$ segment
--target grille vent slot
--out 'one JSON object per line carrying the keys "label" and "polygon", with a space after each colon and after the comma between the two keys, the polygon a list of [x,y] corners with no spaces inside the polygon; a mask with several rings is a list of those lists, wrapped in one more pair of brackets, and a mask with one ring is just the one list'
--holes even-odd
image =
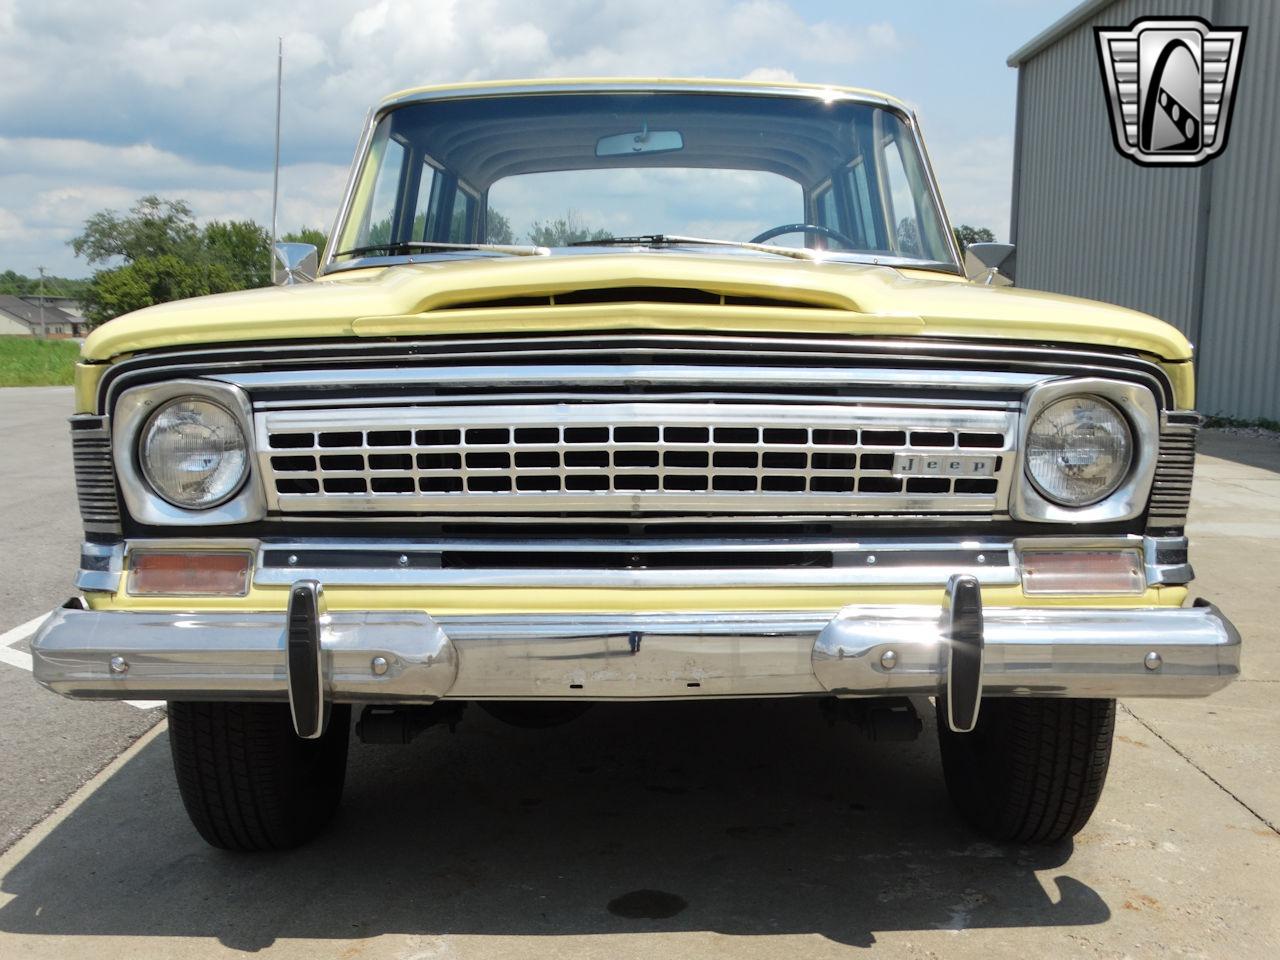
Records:
{"label": "grille vent slot", "polygon": [[74,474],[80,511],[86,532],[121,533],[121,524],[119,501],[112,458],[109,422],[107,417],[92,415],[78,415],[70,418]]}
{"label": "grille vent slot", "polygon": [[1172,412],[1167,414],[1160,435],[1160,445],[1147,520],[1148,531],[1184,528],[1190,504],[1197,436],[1202,420],[1197,412]]}

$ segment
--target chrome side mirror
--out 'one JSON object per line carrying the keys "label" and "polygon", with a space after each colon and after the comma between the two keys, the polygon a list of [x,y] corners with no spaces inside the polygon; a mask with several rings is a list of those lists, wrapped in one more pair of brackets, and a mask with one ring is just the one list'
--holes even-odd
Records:
{"label": "chrome side mirror", "polygon": [[314,280],[318,271],[318,252],[315,245],[303,243],[276,242],[273,246],[272,269],[272,282],[276,285],[290,285]]}
{"label": "chrome side mirror", "polygon": [[972,243],[965,249],[964,262],[966,276],[972,281],[988,285],[1006,286],[1015,284],[1016,253],[1013,244],[991,243]]}

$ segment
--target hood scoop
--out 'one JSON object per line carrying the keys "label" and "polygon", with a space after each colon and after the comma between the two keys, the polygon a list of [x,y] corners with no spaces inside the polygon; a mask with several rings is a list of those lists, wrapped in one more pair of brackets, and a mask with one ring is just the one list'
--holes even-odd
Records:
{"label": "hood scoop", "polygon": [[526,296],[465,300],[444,305],[437,310],[473,309],[637,303],[669,303],[690,305],[756,307],[799,309],[821,308],[826,305],[809,301],[778,297],[727,295],[696,288],[667,286],[617,286],[611,287],[579,289],[541,296]]}

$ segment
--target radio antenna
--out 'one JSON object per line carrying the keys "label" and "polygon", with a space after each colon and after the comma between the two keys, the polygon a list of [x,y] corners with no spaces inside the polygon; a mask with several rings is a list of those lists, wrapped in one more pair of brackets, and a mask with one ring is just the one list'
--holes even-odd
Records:
{"label": "radio antenna", "polygon": [[277,81],[275,125],[275,146],[273,180],[272,211],[272,244],[278,241],[278,201],[281,133],[281,102],[283,59],[283,37],[278,37]]}

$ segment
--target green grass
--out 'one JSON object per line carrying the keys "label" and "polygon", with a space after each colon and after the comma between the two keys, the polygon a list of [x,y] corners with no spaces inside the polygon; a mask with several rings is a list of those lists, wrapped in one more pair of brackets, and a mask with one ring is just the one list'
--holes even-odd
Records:
{"label": "green grass", "polygon": [[8,335],[0,337],[0,387],[25,386],[68,385],[73,382],[74,365],[79,354],[79,344],[73,340],[43,340],[24,336]]}

